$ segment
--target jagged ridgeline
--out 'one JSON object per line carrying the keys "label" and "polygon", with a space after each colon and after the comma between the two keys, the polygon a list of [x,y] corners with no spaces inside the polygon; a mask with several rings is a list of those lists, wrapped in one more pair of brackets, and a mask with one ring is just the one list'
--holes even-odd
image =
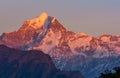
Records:
{"label": "jagged ridgeline", "polygon": [[120,36],[116,35],[104,34],[102,36],[96,37],[82,33],[77,34],[64,28],[55,17],[53,17],[46,14],[48,13],[41,13],[38,17],[34,18],[35,19],[25,21],[23,25],[18,30],[10,33],[4,33],[0,38],[0,44],[3,44],[11,48],[14,48],[22,50],[40,50],[44,52],[45,54],[49,54],[53,61],[56,67],[61,70],[74,71],[81,71],[84,76],[86,76],[86,78],[91,78],[101,75],[99,74],[105,71],[105,70],[120,66]]}

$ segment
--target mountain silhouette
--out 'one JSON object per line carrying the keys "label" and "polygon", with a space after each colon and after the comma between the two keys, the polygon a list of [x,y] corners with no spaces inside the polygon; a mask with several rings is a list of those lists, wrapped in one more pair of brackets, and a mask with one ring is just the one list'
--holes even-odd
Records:
{"label": "mountain silhouette", "polygon": [[43,53],[43,52],[35,50],[27,51],[23,51],[10,48],[7,47],[3,45],[0,45],[0,78],[83,78],[83,77],[80,72],[75,72],[61,71],[57,69],[56,68],[53,63],[50,57],[49,56],[49,55]]}

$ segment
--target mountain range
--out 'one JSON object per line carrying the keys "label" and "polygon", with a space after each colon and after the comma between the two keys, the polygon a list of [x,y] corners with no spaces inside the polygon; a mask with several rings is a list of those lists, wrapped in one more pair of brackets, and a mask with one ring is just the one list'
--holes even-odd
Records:
{"label": "mountain range", "polygon": [[39,50],[50,56],[57,69],[59,69],[63,71],[79,71],[87,78],[91,78],[98,77],[100,74],[101,73],[108,69],[111,69],[115,67],[120,66],[120,36],[118,35],[103,34],[103,35],[96,37],[83,33],[81,33],[77,34],[73,32],[68,30],[61,24],[59,22],[55,17],[48,16],[47,13],[42,12],[38,17],[37,17],[31,20],[26,20],[22,26],[16,31],[15,31],[8,33],[3,33],[0,37],[0,43],[1,45],[5,45],[8,47],[26,51],[33,50]]}

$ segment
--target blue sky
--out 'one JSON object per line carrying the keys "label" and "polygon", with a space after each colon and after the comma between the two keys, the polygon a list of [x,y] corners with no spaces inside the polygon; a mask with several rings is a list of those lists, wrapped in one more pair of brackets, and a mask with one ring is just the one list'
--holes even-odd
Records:
{"label": "blue sky", "polygon": [[42,12],[47,12],[48,14],[48,15],[56,17],[66,28],[73,31],[77,33],[82,32],[92,35],[97,36],[105,33],[106,34],[115,34],[119,35],[120,33],[120,0],[50,0],[52,1],[44,0],[0,0],[0,34],[4,32],[9,32],[15,30],[17,30],[22,25],[25,20],[30,19],[31,19],[37,16]]}

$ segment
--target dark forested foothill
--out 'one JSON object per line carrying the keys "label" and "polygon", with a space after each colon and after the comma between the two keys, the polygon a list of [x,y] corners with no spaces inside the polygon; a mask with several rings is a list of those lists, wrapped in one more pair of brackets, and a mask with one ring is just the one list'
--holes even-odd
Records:
{"label": "dark forested foothill", "polygon": [[0,45],[0,78],[83,78],[83,76],[79,73],[81,72],[73,72],[61,71],[57,69],[56,68],[53,63],[50,57],[49,56],[49,55],[42,53],[44,52],[32,50],[30,51],[23,51],[9,48],[3,45]]}

